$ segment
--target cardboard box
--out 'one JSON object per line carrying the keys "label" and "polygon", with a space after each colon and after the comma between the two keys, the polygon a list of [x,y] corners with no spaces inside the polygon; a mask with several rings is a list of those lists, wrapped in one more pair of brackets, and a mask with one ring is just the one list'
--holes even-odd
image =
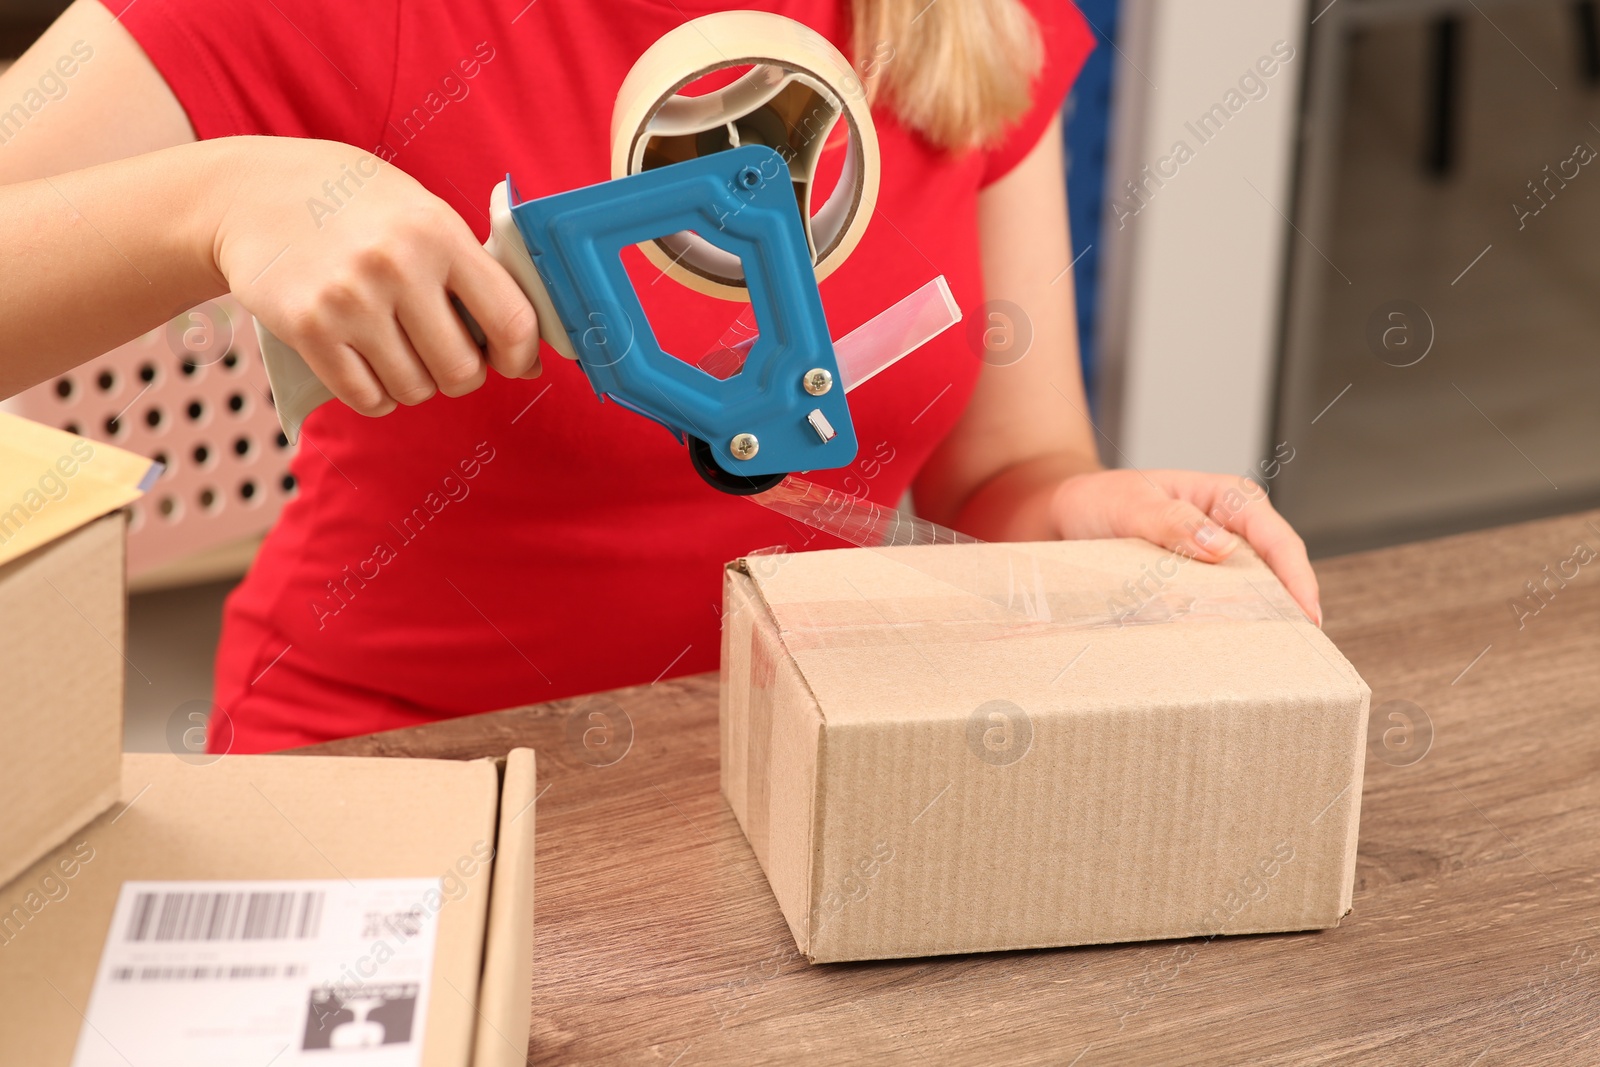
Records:
{"label": "cardboard box", "polygon": [[767,875],[800,950],[817,963],[1336,926],[1351,905],[1369,690],[1333,644],[1302,615],[1264,564],[1246,549],[1216,567],[1130,540],[1019,545],[947,545],[752,557],[729,566],[725,585],[721,722],[722,789]]}
{"label": "cardboard box", "polygon": [[[526,1061],[531,995],[533,896],[534,756],[530,749],[516,749],[502,762],[299,756],[227,756],[209,764],[162,754],[125,756],[121,802],[0,891],[0,999],[7,1021],[0,1029],[0,1063],[52,1067],[71,1063],[81,1033],[90,1038],[85,1019],[118,893],[125,880],[183,880],[437,878],[445,888],[435,906],[437,937],[420,1062],[428,1067],[510,1067]],[[163,994],[183,998],[195,985],[176,981],[158,987]],[[115,1048],[122,1036],[112,1030],[101,1035]],[[298,1049],[277,1062],[299,1062]],[[227,1017],[207,1024],[237,1024]]]}
{"label": "cardboard box", "polygon": [[150,460],[0,412],[0,686],[0,845],[0,883],[6,882],[111,804],[117,795],[122,739],[125,597],[125,515],[117,510],[139,496],[155,468]]}

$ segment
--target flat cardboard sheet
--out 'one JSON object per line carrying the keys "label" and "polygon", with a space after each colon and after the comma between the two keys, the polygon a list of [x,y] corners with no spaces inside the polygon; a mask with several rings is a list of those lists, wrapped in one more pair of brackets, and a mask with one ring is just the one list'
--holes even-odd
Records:
{"label": "flat cardboard sheet", "polygon": [[1266,566],[1246,549],[1218,567],[1183,559],[1141,541],[1101,541],[1014,545],[950,545],[808,553],[744,560],[729,569],[724,620],[722,737],[723,789],[765,869],[799,947],[817,962],[1332,926],[1350,909],[1369,690],[1333,644],[1301,614]]}
{"label": "flat cardboard sheet", "polygon": [[[445,889],[437,913],[437,944],[422,1063],[434,1067],[521,1064],[525,1058],[531,951],[533,752],[523,749],[508,756],[504,785],[494,762],[297,756],[227,756],[213,763],[189,762],[167,754],[125,756],[121,802],[0,891],[0,998],[7,1022],[0,1030],[0,1063],[60,1067],[72,1058],[119,888],[126,880],[440,878]],[[491,863],[482,859],[491,847],[499,853]]]}

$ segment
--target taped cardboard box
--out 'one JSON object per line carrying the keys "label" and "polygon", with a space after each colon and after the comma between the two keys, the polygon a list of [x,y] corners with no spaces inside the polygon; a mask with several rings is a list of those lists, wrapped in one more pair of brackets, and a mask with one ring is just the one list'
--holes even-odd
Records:
{"label": "taped cardboard box", "polygon": [[[0,891],[0,999],[7,1022],[0,1030],[0,1063],[47,1067],[134,1063],[320,1063],[327,1048],[357,1052],[338,1061],[434,1067],[520,1067],[525,1061],[529,1028],[533,930],[534,754],[517,748],[501,762],[298,756],[125,756],[121,802]],[[438,891],[381,896],[405,904],[344,914],[336,906],[342,895],[366,893],[373,880],[420,879]],[[354,917],[351,954],[322,969],[338,976],[329,984],[303,962],[329,928]],[[423,929],[432,937],[432,971],[411,975],[406,989],[377,968],[418,945]],[[371,1040],[383,1040],[380,1059],[358,1054]],[[119,900],[156,882],[165,886],[134,897],[131,911]],[[254,898],[235,890],[242,882],[256,887]],[[121,967],[111,953],[135,953]]]}
{"label": "taped cardboard box", "polygon": [[159,468],[147,459],[0,411],[0,679],[0,813],[0,884],[10,879],[102,811],[116,799],[122,744],[125,596],[125,514],[118,510],[139,496]]}
{"label": "taped cardboard box", "polygon": [[1369,689],[1333,644],[1303,616],[1271,572],[1245,548],[1221,566],[1194,562],[1137,540],[1013,545],[944,545],[754,557],[729,565],[725,585],[721,722],[722,789],[765,871],[799,948],[814,962],[851,960],[1329,927],[1338,923],[1351,904]]}

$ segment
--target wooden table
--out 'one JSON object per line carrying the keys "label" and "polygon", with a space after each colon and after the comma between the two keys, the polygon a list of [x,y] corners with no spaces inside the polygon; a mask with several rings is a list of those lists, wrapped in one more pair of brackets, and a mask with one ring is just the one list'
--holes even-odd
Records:
{"label": "wooden table", "polygon": [[[717,679],[707,675],[340,742],[320,751],[383,756],[474,757],[532,745],[546,789],[538,806],[538,919],[531,1062],[669,1064],[819,1062],[942,1064],[1276,1063],[1567,1064],[1600,1063],[1600,653],[1600,560],[1563,565],[1570,579],[1520,615],[1510,604],[1584,546],[1600,553],[1600,512],[1333,559],[1320,565],[1328,632],[1373,687],[1374,730],[1367,763],[1354,911],[1338,929],[1312,934],[1241,937],[814,967],[799,957],[761,870],[718,790]],[[598,710],[620,723],[618,707],[633,724],[628,754],[608,766],[591,766],[570,721]],[[1387,713],[1399,699],[1423,709],[1410,743]]]}

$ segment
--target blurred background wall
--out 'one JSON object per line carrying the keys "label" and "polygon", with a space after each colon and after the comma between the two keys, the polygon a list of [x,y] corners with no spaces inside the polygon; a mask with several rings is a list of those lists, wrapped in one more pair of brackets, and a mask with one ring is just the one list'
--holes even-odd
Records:
{"label": "blurred background wall", "polygon": [[[1106,460],[1125,465],[1268,471],[1274,500],[1320,556],[1589,507],[1600,502],[1599,368],[1590,353],[1600,332],[1594,239],[1600,228],[1600,192],[1587,164],[1600,146],[1600,43],[1594,3],[1568,0],[1321,0],[1269,3],[1127,0],[1114,47],[1112,137],[1100,229],[1105,255],[1096,308],[1097,408],[1109,438]],[[1295,50],[1263,89],[1234,80],[1279,40]],[[1161,166],[1180,140],[1194,149],[1187,162]],[[1221,99],[1216,127],[1202,120]],[[1232,80],[1244,103],[1224,99]]]}
{"label": "blurred background wall", "polygon": [[1594,3],[1548,0],[1461,3],[1414,0],[1341,0],[1316,24],[1302,116],[1296,211],[1275,417],[1278,436],[1307,443],[1280,483],[1279,502],[1320,552],[1336,552],[1588,507],[1600,502],[1600,366],[1593,357],[1599,331],[1600,168],[1587,165],[1600,147],[1600,52]]}

